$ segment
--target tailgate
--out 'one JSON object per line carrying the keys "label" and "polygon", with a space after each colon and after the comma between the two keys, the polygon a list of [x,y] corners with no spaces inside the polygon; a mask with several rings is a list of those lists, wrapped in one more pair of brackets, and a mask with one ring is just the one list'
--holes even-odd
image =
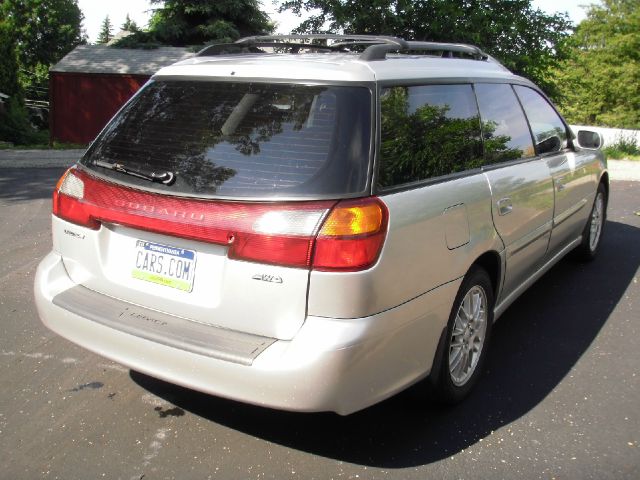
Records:
{"label": "tailgate", "polygon": [[305,319],[309,272],[305,269],[284,267],[230,259],[227,246],[219,245],[154,233],[118,225],[103,223],[97,231],[73,224],[53,216],[54,248],[61,254],[70,277],[77,283],[97,292],[148,308],[197,322],[273,338],[288,339],[293,337]]}

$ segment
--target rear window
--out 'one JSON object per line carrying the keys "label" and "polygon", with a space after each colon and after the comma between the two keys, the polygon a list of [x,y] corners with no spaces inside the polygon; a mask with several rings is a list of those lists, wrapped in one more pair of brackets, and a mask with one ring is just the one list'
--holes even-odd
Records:
{"label": "rear window", "polygon": [[[154,81],[146,86],[108,125],[88,151],[82,161],[85,166],[127,183],[174,193],[235,198],[345,196],[364,192],[367,185],[370,145],[371,119],[371,94],[369,89],[362,87],[187,81]],[[121,164],[130,169],[148,172],[168,171],[176,174],[175,184],[167,186],[97,166],[95,161]]]}

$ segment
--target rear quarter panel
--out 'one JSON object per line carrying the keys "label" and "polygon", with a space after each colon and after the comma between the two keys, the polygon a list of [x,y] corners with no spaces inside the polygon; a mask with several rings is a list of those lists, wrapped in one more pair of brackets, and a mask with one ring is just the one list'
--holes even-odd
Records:
{"label": "rear quarter panel", "polygon": [[[310,277],[308,315],[337,318],[357,318],[375,314],[395,307],[418,297],[440,286],[464,276],[470,266],[479,256],[488,251],[500,252],[503,246],[493,226],[491,212],[491,195],[488,183],[484,175],[479,174],[423,186],[400,192],[380,196],[389,209],[389,222],[388,233],[379,259],[371,269],[362,272],[340,273],[312,271]],[[462,225],[451,225],[451,221],[460,222],[460,211],[465,211],[469,234],[468,242],[458,246]],[[456,242],[447,244],[447,233],[456,235]],[[454,206],[455,215],[444,215],[444,212]]]}

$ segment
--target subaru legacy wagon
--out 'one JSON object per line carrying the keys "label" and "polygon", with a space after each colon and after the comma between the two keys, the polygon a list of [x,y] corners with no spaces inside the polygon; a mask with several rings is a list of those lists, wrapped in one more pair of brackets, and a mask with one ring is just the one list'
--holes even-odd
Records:
{"label": "subaru legacy wagon", "polygon": [[609,183],[599,135],[585,130],[573,133],[543,92],[528,80],[515,75],[475,46],[406,41],[395,37],[318,35],[244,38],[235,43],[208,47],[192,58],[160,70],[110,121],[79,161],[60,178],[53,194],[53,249],[40,263],[34,284],[38,313],[46,326],[71,341],[137,371],[199,391],[257,405],[295,411],[332,411],[345,415],[381,401],[421,380],[431,382],[439,399],[453,404],[465,397],[478,379],[488,347],[493,323],[518,296],[570,251],[586,260],[595,257],[604,230]]}

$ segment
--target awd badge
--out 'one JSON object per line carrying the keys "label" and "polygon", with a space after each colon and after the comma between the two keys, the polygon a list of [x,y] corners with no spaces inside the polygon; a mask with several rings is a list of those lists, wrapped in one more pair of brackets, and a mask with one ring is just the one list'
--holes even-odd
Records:
{"label": "awd badge", "polygon": [[260,274],[254,274],[251,279],[273,283],[282,284],[283,282],[282,278],[281,277],[276,275]]}

